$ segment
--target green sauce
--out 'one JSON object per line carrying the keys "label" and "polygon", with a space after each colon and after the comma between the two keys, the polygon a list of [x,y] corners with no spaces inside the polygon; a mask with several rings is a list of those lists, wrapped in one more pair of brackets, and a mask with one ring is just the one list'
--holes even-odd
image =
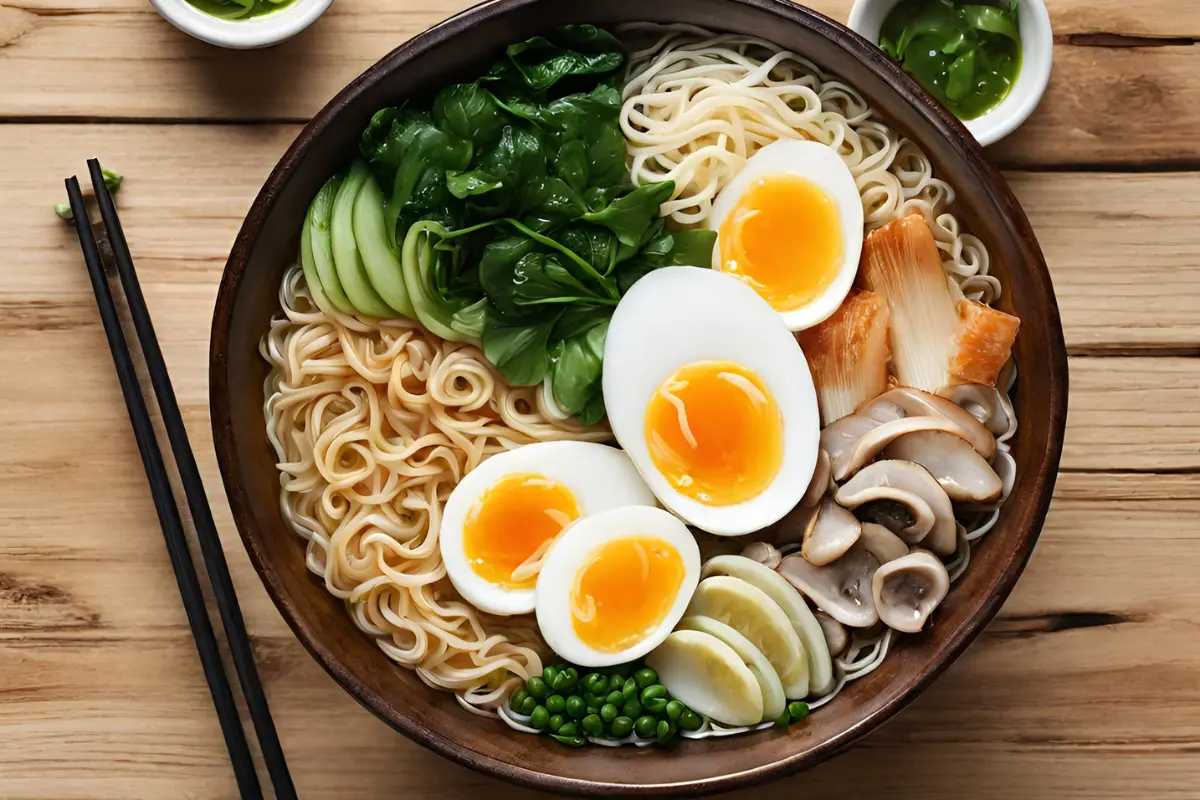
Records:
{"label": "green sauce", "polygon": [[294,0],[186,0],[194,7],[205,13],[217,18],[229,20],[243,20],[263,16],[277,11],[290,5]]}
{"label": "green sauce", "polygon": [[881,31],[880,47],[899,63],[961,120],[973,120],[997,106],[1010,92],[1021,67],[1021,47],[1016,0],[978,0],[972,3],[962,3],[955,0],[903,0],[887,17]]}

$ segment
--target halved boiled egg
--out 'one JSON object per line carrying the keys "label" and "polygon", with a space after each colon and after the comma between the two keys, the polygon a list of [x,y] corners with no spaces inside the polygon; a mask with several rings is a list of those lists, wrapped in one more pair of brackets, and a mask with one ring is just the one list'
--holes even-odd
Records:
{"label": "halved boiled egg", "polygon": [[587,667],[599,667],[628,662],[647,654],[666,638],[683,614],[699,581],[700,557],[696,541],[685,525],[672,514],[652,506],[628,506],[589,516],[571,527],[553,546],[537,580],[536,609],[538,626],[549,647],[563,659]]}
{"label": "halved boiled egg", "polygon": [[661,503],[688,523],[718,535],[742,535],[778,521],[801,500],[816,464],[820,425],[816,397],[807,362],[795,338],[767,302],[737,278],[708,268],[671,267],[653,271],[637,282],[621,300],[610,324],[605,343],[603,389],[611,430]]}
{"label": "halved boiled egg", "polygon": [[791,331],[807,329],[829,317],[839,306],[853,283],[862,249],[864,218],[861,197],[852,174],[834,148],[813,141],[779,140],[759,150],[714,200],[710,225],[718,234],[714,266],[748,284],[781,315]]}
{"label": "halved boiled egg", "polygon": [[535,585],[547,554],[562,532],[585,517],[622,506],[654,504],[654,497],[627,455],[615,448],[595,443],[565,441],[533,444],[492,456],[464,477],[451,494],[445,506],[440,528],[440,550],[450,580],[466,601],[486,612],[502,615],[531,613],[535,608]]}

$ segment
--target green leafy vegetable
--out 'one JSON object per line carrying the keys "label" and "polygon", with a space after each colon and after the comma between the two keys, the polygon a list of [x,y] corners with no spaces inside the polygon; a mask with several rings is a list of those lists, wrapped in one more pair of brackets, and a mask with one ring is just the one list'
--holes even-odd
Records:
{"label": "green leafy vegetable", "polygon": [[[121,187],[123,180],[123,176],[105,169],[101,169],[103,182],[107,189],[112,193],[117,192]],[[69,203],[57,203],[54,207],[56,215],[67,221],[73,221],[74,219],[72,208]],[[85,198],[90,195],[90,190],[84,190],[84,194]]]}

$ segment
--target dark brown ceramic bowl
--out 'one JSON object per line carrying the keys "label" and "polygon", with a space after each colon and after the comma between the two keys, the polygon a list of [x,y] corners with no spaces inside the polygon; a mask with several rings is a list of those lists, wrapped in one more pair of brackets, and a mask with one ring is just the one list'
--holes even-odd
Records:
{"label": "dark brown ceramic bowl", "polygon": [[[401,46],[346,87],[302,132],[267,179],[238,236],[220,286],[211,338],[211,412],[218,456],[232,510],[247,549],[272,598],[301,641],[337,682],[374,713],[413,739],[471,768],[534,787],[581,794],[690,795],[748,786],[816,764],[868,734],[906,705],[964,651],[999,610],[1029,558],[1049,504],[1062,445],[1068,380],[1064,343],[1051,282],[1031,226],[1005,183],[964,128],[870,44],[830,20],[782,0],[495,0],[452,18]],[[451,695],[430,690],[409,671],[394,666],[369,639],[357,631],[345,609],[305,570],[302,542],[283,524],[277,503],[278,477],[264,432],[261,395],[266,368],[257,347],[276,308],[280,277],[297,252],[297,236],[309,201],[327,177],[350,157],[373,111],[475,74],[505,46],[559,23],[581,21],[608,24],[641,20],[688,23],[762,37],[801,53],[858,88],[885,120],[920,144],[940,174],[957,189],[956,214],[990,247],[995,271],[1005,286],[1004,307],[1023,321],[1015,352],[1021,375],[1016,409],[1022,426],[1016,442],[1017,484],[996,528],[980,543],[967,573],[940,608],[931,631],[903,638],[879,670],[847,687],[835,702],[785,733],[774,730],[731,738],[679,743],[669,749],[599,748],[570,749],[466,714]]]}

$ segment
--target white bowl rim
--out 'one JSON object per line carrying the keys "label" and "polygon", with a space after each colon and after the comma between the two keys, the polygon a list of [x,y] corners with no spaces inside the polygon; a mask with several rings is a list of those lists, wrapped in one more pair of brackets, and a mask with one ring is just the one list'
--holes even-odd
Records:
{"label": "white bowl rim", "polygon": [[[1044,0],[1018,0],[1020,32],[1022,41],[1022,65],[1017,81],[1007,97],[993,109],[976,119],[963,121],[964,125],[984,147],[1005,138],[1027,120],[1043,97],[1051,76],[1053,57],[1053,34],[1049,16]],[[855,0],[846,25],[873,44],[878,44],[880,26],[889,11],[904,0]]]}
{"label": "white bowl rim", "polygon": [[152,4],[161,16],[177,28],[198,39],[214,45],[234,49],[250,49],[270,46],[290,38],[308,27],[328,9],[334,0],[295,0],[285,7],[271,13],[244,20],[226,20],[209,15],[185,0],[151,0]]}

